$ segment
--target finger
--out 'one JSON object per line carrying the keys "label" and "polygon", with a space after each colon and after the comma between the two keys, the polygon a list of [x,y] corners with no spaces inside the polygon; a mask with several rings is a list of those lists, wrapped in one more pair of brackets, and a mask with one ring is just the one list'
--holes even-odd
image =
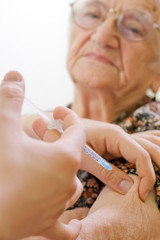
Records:
{"label": "finger", "polygon": [[142,136],[142,137],[145,136],[147,133],[147,135],[151,135],[160,137],[160,130],[147,130],[149,131],[135,133],[131,134],[134,136],[139,136],[137,137]]}
{"label": "finger", "polygon": [[81,222],[77,220],[72,220],[68,223],[70,224],[63,224],[62,222],[58,221],[56,223],[53,228],[47,230],[41,234],[39,234],[50,239],[59,240],[75,240],[78,236],[80,232],[81,228]]}
{"label": "finger", "polygon": [[[113,142],[113,138],[110,142],[109,140],[106,144],[107,146],[107,152],[119,157],[124,157],[128,162],[135,163],[139,178],[140,178],[139,193],[140,198],[144,201],[149,193],[153,187],[155,182],[155,175],[152,163],[149,154],[145,151],[143,147],[142,147],[131,138],[130,138],[128,134],[124,134],[124,132],[119,132],[120,136]],[[121,139],[120,141],[117,139]]]}
{"label": "finger", "polygon": [[108,170],[103,167],[90,157],[84,153],[83,154],[83,160],[81,164],[81,169],[85,170],[89,172],[95,176],[99,179],[105,184],[111,188],[115,191],[120,193],[122,194],[126,194],[132,186],[133,184],[133,180],[129,176],[119,169],[110,163],[111,167],[112,165],[112,170]]}
{"label": "finger", "polygon": [[81,156],[81,153],[84,148],[84,146],[86,139],[84,127],[81,122],[77,115],[72,111],[71,110],[64,107],[57,107],[54,111],[54,119],[61,119],[63,120],[63,124],[62,126],[64,131],[60,139],[62,145],[64,141],[64,143],[68,149],[68,146],[75,146],[71,148],[70,149],[73,156],[74,152],[76,154],[80,154]]}
{"label": "finger", "polygon": [[32,127],[34,131],[37,135],[38,137],[39,135],[40,139],[42,139],[47,142],[53,142],[60,138],[61,134],[56,130],[53,129],[53,130],[50,129],[49,131],[47,128],[47,124],[45,120],[41,118],[39,118],[37,119],[33,122]]}
{"label": "finger", "polygon": [[[6,123],[8,125],[8,129],[11,130],[11,128],[13,133],[15,127],[19,127],[21,110],[24,97],[24,89],[25,87],[23,78],[21,74],[17,72],[13,71],[8,73],[7,73],[3,80],[1,85],[0,88],[0,117],[3,127],[4,127]],[[13,124],[8,124],[8,123],[12,123]]]}
{"label": "finger", "polygon": [[78,200],[82,193],[83,189],[83,188],[82,184],[78,178],[79,177],[75,177],[76,187],[77,185],[76,189],[75,193],[74,193],[67,203],[66,205],[66,209],[68,209],[70,207]]}
{"label": "finger", "polygon": [[138,136],[139,135],[133,136],[132,137],[133,139],[137,141],[138,138],[143,139],[145,139],[152,143],[153,143],[160,147],[160,138],[158,136],[145,134],[144,135]]}
{"label": "finger", "polygon": [[[146,139],[144,138],[134,137],[134,138],[136,141],[137,142],[148,152],[153,162],[159,167],[160,167],[160,147],[159,149],[160,143],[158,147],[158,144],[155,144],[152,142],[147,140],[147,137]],[[154,140],[152,139],[154,142],[155,138]],[[158,142],[156,141],[155,141],[156,143]]]}

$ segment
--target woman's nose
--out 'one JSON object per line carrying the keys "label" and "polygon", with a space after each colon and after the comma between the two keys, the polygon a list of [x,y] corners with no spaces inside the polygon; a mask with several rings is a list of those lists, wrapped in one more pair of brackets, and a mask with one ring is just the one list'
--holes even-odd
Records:
{"label": "woman's nose", "polygon": [[102,23],[101,25],[97,27],[95,31],[93,33],[91,37],[91,39],[102,47],[106,47],[107,46],[113,48],[118,48],[120,44],[119,37],[118,29],[115,19],[115,17],[111,17],[111,16],[103,22]]}

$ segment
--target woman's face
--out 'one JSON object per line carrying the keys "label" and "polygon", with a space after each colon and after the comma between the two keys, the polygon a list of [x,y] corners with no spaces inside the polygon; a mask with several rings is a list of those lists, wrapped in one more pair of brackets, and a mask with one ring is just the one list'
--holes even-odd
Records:
{"label": "woman's face", "polygon": [[[68,57],[68,61],[67,63],[69,72],[74,82],[81,85],[94,89],[107,89],[114,92],[139,91],[140,88],[143,93],[149,87],[151,87],[152,80],[157,78],[160,62],[158,53],[159,51],[160,32],[156,30],[152,30],[150,34],[144,40],[136,42],[128,41],[119,31],[116,22],[115,13],[109,13],[107,19],[94,29],[85,29],[80,27],[73,22],[72,27]],[[155,23],[158,23],[159,5],[157,8],[157,0],[111,0],[100,0],[106,9],[111,8],[121,13],[126,10],[134,9],[146,11],[152,15]]]}

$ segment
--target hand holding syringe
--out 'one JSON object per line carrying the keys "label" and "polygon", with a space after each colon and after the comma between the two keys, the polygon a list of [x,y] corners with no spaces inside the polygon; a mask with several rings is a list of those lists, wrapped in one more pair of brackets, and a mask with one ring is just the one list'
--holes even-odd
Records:
{"label": "hand holding syringe", "polygon": [[[43,112],[34,104],[27,98],[25,98],[25,102],[31,106],[42,118],[48,122],[48,124],[47,128],[50,129],[55,129],[61,133],[63,133],[62,124],[62,120],[55,120],[50,118]],[[84,150],[84,152],[106,169],[108,170],[112,170],[112,166],[104,159],[99,155],[92,149],[89,146],[85,145]]]}

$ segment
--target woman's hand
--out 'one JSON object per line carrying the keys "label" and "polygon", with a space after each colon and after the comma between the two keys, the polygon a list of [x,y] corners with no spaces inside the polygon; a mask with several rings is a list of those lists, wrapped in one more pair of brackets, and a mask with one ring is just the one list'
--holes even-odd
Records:
{"label": "woman's hand", "polygon": [[22,76],[16,72],[10,72],[5,77],[0,87],[0,210],[1,214],[0,223],[0,239],[9,240],[19,239],[23,237],[32,236],[44,236],[54,240],[69,239],[75,239],[79,233],[80,229],[80,222],[74,221],[68,224],[64,224],[58,219],[64,211],[67,208],[75,202],[82,192],[82,186],[76,176],[76,174],[80,164],[81,156],[85,141],[85,131],[79,119],[71,110],[64,108],[57,108],[54,112],[54,117],[63,119],[63,127],[64,133],[59,140],[53,143],[48,143],[38,140],[30,138],[23,130],[21,124],[21,118],[20,114],[24,96],[24,82]]}
{"label": "woman's hand", "polygon": [[[105,123],[91,120],[84,119],[83,122],[85,125],[87,132],[87,143],[98,153],[104,158],[109,160],[115,158],[123,157],[129,162],[135,164],[140,179],[139,190],[139,195],[142,200],[145,200],[148,194],[154,186],[155,180],[155,175],[150,156],[146,150],[139,144],[131,138],[129,134],[125,133],[119,126],[112,124]],[[109,180],[107,185],[111,186]],[[85,164],[83,160],[81,165]]]}

